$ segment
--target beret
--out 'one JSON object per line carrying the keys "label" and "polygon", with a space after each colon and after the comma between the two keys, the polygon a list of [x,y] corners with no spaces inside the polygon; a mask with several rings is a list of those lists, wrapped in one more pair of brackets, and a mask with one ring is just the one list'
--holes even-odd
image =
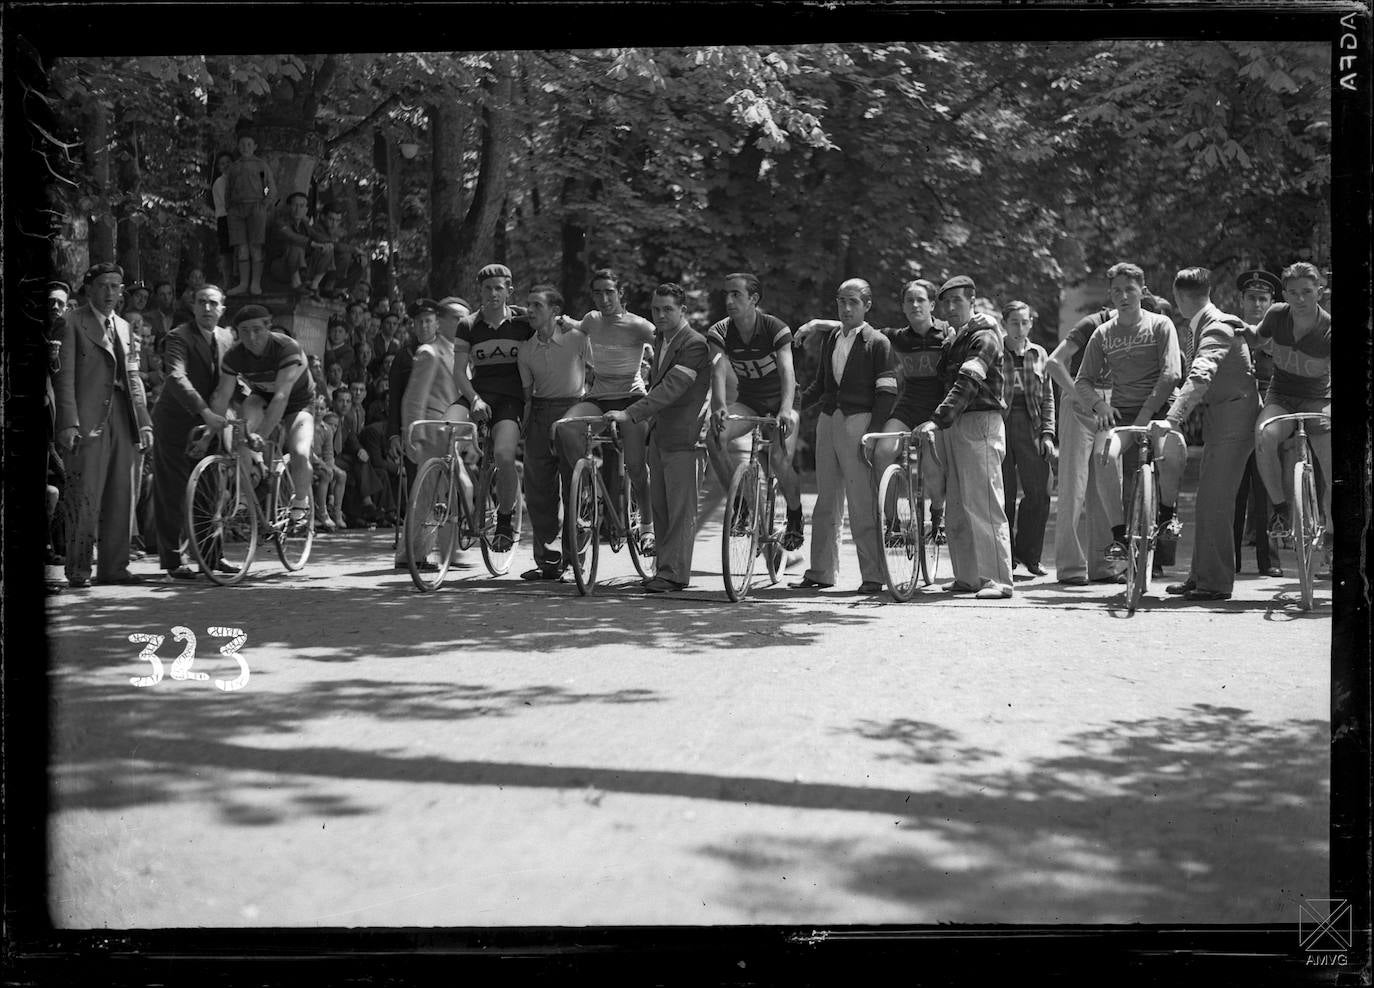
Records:
{"label": "beret", "polygon": [[937,298],[943,296],[946,292],[959,287],[967,287],[971,291],[975,290],[975,285],[973,280],[969,276],[960,275],[948,279],[940,288],[937,294]]}
{"label": "beret", "polygon": [[500,264],[491,264],[484,267],[478,272],[477,279],[479,283],[489,278],[496,277],[513,278],[510,269],[504,265]]}
{"label": "beret", "polygon": [[449,296],[439,301],[438,305],[441,310],[447,310],[452,314],[453,307],[460,306],[471,313],[472,307],[466,300],[461,297],[455,296]]}
{"label": "beret", "polygon": [[264,318],[268,319],[272,318],[271,314],[265,307],[255,304],[249,304],[238,310],[232,318],[232,325],[236,328],[245,321]]}
{"label": "beret", "polygon": [[66,282],[59,280],[53,280],[48,282],[47,287],[47,292],[51,293],[55,291],[61,291],[70,296],[72,293],[72,289]]}

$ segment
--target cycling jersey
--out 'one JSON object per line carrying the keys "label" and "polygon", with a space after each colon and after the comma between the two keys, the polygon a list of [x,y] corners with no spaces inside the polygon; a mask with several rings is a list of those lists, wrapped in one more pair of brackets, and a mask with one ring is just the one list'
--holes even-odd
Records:
{"label": "cycling jersey", "polygon": [[[273,331],[268,344],[261,355],[255,356],[241,343],[235,343],[227,350],[221,360],[221,372],[236,375],[248,385],[252,393],[269,401],[276,393],[276,379],[279,371],[292,366],[308,367],[306,358],[299,344],[287,335]],[[310,372],[306,369],[294,380],[282,421],[309,407],[314,398],[315,390]]]}
{"label": "cycling jersey", "polygon": [[509,310],[510,316],[498,326],[493,327],[484,319],[480,310],[461,320],[454,336],[469,345],[469,365],[472,371],[472,384],[479,396],[489,403],[491,398],[506,397],[523,402],[523,392],[517,364],[520,345],[534,335],[534,330],[522,308],[511,306]]}
{"label": "cycling jersey", "polygon": [[791,348],[792,331],[781,319],[757,310],[754,332],[749,341],[744,341],[732,319],[728,317],[711,326],[705,335],[708,343],[727,357],[738,379],[738,400],[761,414],[775,414],[780,406],[782,386],[778,368],[776,353],[784,348]]}

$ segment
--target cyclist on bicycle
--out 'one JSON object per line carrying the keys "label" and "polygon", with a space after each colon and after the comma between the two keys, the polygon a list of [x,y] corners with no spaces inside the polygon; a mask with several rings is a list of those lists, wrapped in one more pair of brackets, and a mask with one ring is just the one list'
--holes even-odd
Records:
{"label": "cyclist on bicycle", "polygon": [[1235,580],[1233,522],[1236,496],[1253,443],[1253,429],[1258,404],[1250,355],[1244,340],[1245,322],[1216,308],[1210,301],[1210,271],[1195,267],[1180,270],[1174,278],[1174,297],[1197,345],[1182,388],[1169,406],[1166,418],[1151,422],[1150,435],[1153,440],[1176,434],[1195,405],[1204,405],[1202,438],[1205,451],[1199,478],[1193,554],[1188,578],[1183,583],[1167,585],[1166,591],[1193,600],[1222,600],[1230,598]]}
{"label": "cyclist on bicycle", "polygon": [[488,420],[497,469],[497,523],[491,546],[498,552],[509,552],[514,542],[513,512],[520,493],[515,461],[523,410],[523,394],[517,363],[520,347],[535,334],[523,308],[508,305],[512,290],[511,270],[502,264],[490,264],[478,271],[480,310],[458,322],[455,341],[454,378],[461,398],[453,416],[457,421]]}
{"label": "cyclist on bicycle", "polygon": [[[782,547],[791,553],[804,544],[800,480],[791,464],[799,432],[799,415],[793,406],[796,382],[792,353],[792,331],[782,320],[759,309],[762,291],[760,280],[750,272],[727,273],[723,285],[727,317],[711,326],[705,335],[713,353],[725,356],[715,364],[712,393],[713,425],[706,440],[710,460],[723,489],[728,488],[735,467],[747,458],[747,449],[732,449],[730,445],[753,430],[749,422],[726,422],[726,414],[777,418],[782,441],[771,446],[772,467],[787,507],[787,524]],[[733,371],[738,383],[738,399],[726,407],[727,367]]]}
{"label": "cyclist on bicycle", "polygon": [[[1255,428],[1256,467],[1274,508],[1269,527],[1270,538],[1288,540],[1291,536],[1290,513],[1279,454],[1280,446],[1296,428],[1292,422],[1264,429],[1265,421],[1278,415],[1310,412],[1331,413],[1331,316],[1318,302],[1324,282],[1316,267],[1303,261],[1290,266],[1281,273],[1285,302],[1272,305],[1257,329],[1260,349],[1274,357],[1273,377]],[[1329,425],[1313,420],[1305,424],[1322,482],[1318,484],[1325,518],[1331,519],[1332,446]]]}
{"label": "cyclist on bicycle", "polygon": [[221,357],[219,381],[210,404],[215,416],[224,416],[240,380],[250,389],[242,407],[249,448],[239,447],[238,454],[246,463],[261,446],[263,436],[269,436],[281,425],[283,434],[282,453],[289,454],[287,465],[293,488],[289,512],[289,535],[305,535],[312,489],[311,453],[314,429],[314,388],[304,352],[296,341],[283,333],[271,331],[272,314],[261,305],[251,304],[239,309],[232,320],[238,339]]}
{"label": "cyclist on bicycle", "polygon": [[[948,323],[932,316],[939,287],[927,280],[919,279],[906,283],[902,295],[902,307],[908,323],[905,327],[879,330],[889,339],[899,370],[898,397],[885,423],[876,432],[912,431],[919,424],[930,419],[947,392],[938,374],[939,361],[953,336],[953,329]],[[930,524],[926,539],[944,544],[944,502],[945,480],[942,464],[948,461],[945,432],[935,433],[936,457],[926,456],[921,459],[921,482],[925,498],[929,505]],[[873,454],[873,477],[879,478],[896,457],[899,446],[897,440],[884,440],[876,444]],[[797,328],[797,342],[816,330],[828,332],[842,325],[836,320],[814,319]]]}
{"label": "cyclist on bicycle", "polygon": [[[1074,383],[1078,403],[1092,409],[1099,430],[1093,444],[1102,467],[1096,475],[1100,496],[1111,527],[1113,542],[1102,552],[1106,560],[1125,561],[1127,554],[1124,515],[1132,490],[1123,481],[1123,473],[1134,474],[1139,449],[1134,435],[1113,443],[1110,428],[1119,425],[1143,426],[1153,420],[1169,400],[1180,375],[1182,361],[1177,332],[1169,317],[1142,309],[1142,301],[1147,293],[1143,269],[1133,263],[1121,262],[1108,269],[1109,295],[1117,314],[1097,328],[1089,339]],[[1172,434],[1157,451],[1161,494],[1159,540],[1177,542],[1182,526],[1176,516],[1176,503],[1187,454],[1180,437]],[[1094,386],[1103,379],[1111,394],[1105,397]],[[1116,581],[1126,582],[1124,573]]]}
{"label": "cyclist on bicycle", "polygon": [[[618,276],[614,270],[602,267],[593,273],[590,284],[592,298],[596,307],[577,321],[565,315],[558,320],[565,329],[581,330],[589,337],[596,373],[584,400],[566,412],[567,417],[594,416],[627,408],[648,393],[643,367],[646,355],[652,355],[655,330],[651,321],[625,310],[621,299]],[[647,432],[644,423],[625,422],[621,428],[621,445],[636,501],[640,507],[644,552],[651,555],[653,549],[651,502],[646,455]],[[577,430],[566,430],[568,435],[560,437],[568,470],[581,454]],[[618,497],[619,471],[607,469],[605,478],[610,496]]]}

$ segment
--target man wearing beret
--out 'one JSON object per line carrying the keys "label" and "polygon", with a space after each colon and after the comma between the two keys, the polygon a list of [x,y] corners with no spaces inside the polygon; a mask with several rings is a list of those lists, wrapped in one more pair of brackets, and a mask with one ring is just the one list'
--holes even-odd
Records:
{"label": "man wearing beret", "polygon": [[[1248,460],[1237,496],[1233,529],[1236,571],[1241,572],[1243,543],[1247,532],[1253,537],[1258,572],[1271,577],[1282,577],[1277,549],[1271,546],[1266,529],[1273,506],[1257,473],[1255,457],[1253,452]],[[1282,286],[1277,276],[1263,269],[1250,269],[1237,277],[1236,286],[1241,295],[1241,317],[1249,329],[1245,337],[1250,350],[1258,393],[1261,397],[1267,393],[1273,373],[1274,360],[1271,354],[1257,346],[1258,338],[1251,335],[1282,290]]]}
{"label": "man wearing beret", "polygon": [[270,436],[280,423],[282,428],[281,451],[289,456],[287,468],[294,489],[289,508],[290,535],[308,532],[312,490],[311,456],[314,427],[314,388],[300,344],[285,334],[271,331],[272,316],[265,307],[252,303],[241,308],[232,318],[238,339],[221,357],[218,383],[211,401],[212,413],[223,417],[241,380],[250,393],[243,403],[242,412],[251,446],[259,445],[260,438]]}
{"label": "man wearing beret", "polygon": [[933,441],[937,429],[945,432],[949,461],[946,465],[946,530],[954,581],[943,589],[958,593],[974,593],[978,599],[1007,599],[1013,594],[1010,528],[1005,512],[1002,463],[1006,449],[1004,387],[1004,345],[995,323],[987,313],[974,314],[972,306],[976,291],[972,278],[956,275],[941,285],[938,297],[946,320],[957,329],[940,362],[940,377],[948,386],[947,394],[930,419],[917,427],[918,437]]}
{"label": "man wearing beret", "polygon": [[62,362],[56,378],[57,435],[58,447],[67,451],[67,538],[66,569],[69,585],[75,589],[91,586],[92,549],[98,547],[96,580],[103,584],[137,583],[142,579],[128,572],[136,450],[153,446],[153,432],[137,367],[131,364],[132,342],[129,324],[113,312],[122,291],[123,271],[117,264],[101,263],[87,270],[85,282],[89,304],[67,315],[62,336]]}

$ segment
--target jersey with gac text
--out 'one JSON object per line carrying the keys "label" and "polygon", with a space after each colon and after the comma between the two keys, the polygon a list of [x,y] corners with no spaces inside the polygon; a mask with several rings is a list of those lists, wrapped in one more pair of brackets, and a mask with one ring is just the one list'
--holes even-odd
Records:
{"label": "jersey with gac text", "polygon": [[221,372],[237,376],[248,385],[252,393],[259,395],[265,400],[269,400],[276,394],[276,380],[279,370],[298,365],[306,369],[295,379],[287,403],[285,415],[292,415],[308,407],[314,398],[315,390],[304,353],[296,341],[283,333],[273,332],[262,354],[256,357],[241,343],[234,343],[221,357]]}
{"label": "jersey with gac text", "polygon": [[777,352],[792,345],[791,329],[779,318],[758,310],[753,335],[747,343],[743,340],[732,319],[728,317],[712,325],[706,335],[708,343],[727,357],[738,381],[738,400],[761,415],[776,414],[780,406],[782,386],[778,371]]}
{"label": "jersey with gac text", "polygon": [[472,374],[472,384],[479,396],[486,402],[491,397],[503,397],[524,400],[517,362],[521,344],[532,337],[535,331],[529,322],[523,308],[513,306],[509,308],[511,315],[498,326],[493,327],[484,319],[480,310],[461,320],[455,334],[456,339],[467,343],[470,348],[468,359]]}

